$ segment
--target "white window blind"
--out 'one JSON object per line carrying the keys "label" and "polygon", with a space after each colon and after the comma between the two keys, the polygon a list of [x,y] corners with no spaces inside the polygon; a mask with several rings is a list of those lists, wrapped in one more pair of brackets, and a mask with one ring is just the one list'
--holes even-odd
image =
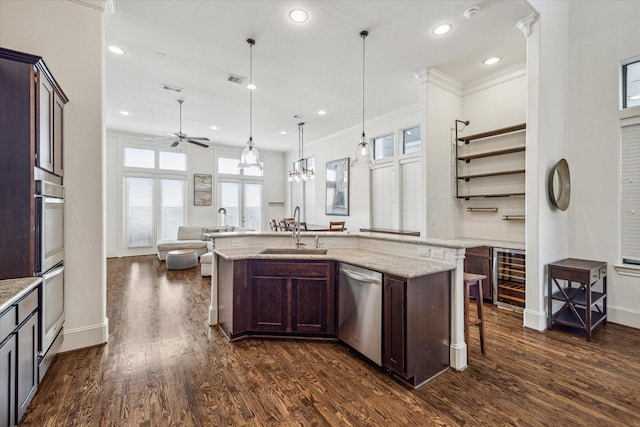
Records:
{"label": "white window blind", "polygon": [[620,170],[621,183],[620,187],[621,243],[621,256],[623,264],[633,264],[640,265],[640,116],[632,119],[622,120],[621,125]]}

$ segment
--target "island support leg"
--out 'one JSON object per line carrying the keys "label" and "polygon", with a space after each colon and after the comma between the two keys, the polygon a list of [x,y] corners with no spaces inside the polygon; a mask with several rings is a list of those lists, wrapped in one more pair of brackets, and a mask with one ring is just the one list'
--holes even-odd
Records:
{"label": "island support leg", "polygon": [[467,344],[464,339],[464,284],[463,280],[464,270],[464,249],[458,249],[456,256],[456,269],[452,271],[451,306],[451,326],[450,349],[450,366],[454,369],[460,371],[464,370],[467,366]]}

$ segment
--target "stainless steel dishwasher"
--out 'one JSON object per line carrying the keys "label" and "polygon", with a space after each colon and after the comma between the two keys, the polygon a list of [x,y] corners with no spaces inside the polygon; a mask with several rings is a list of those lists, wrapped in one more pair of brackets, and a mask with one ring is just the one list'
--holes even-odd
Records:
{"label": "stainless steel dishwasher", "polygon": [[377,364],[382,366],[382,273],[347,264],[340,263],[339,289],[338,294],[338,320],[339,326],[338,335],[341,340]]}

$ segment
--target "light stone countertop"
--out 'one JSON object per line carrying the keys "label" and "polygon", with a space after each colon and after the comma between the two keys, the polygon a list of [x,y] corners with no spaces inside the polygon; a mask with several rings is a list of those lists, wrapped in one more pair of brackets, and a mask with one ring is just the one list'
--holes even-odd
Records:
{"label": "light stone countertop", "polygon": [[301,260],[330,260],[342,262],[404,278],[413,278],[455,269],[455,265],[425,259],[400,256],[353,248],[328,248],[326,255],[302,254],[298,255],[282,254],[261,254],[261,250],[268,249],[263,247],[244,247],[240,248],[222,248],[213,250],[217,255],[228,260],[257,259],[267,259],[282,260],[286,259]]}
{"label": "light stone countertop", "polygon": [[42,277],[27,277],[25,278],[21,278],[0,280],[0,312],[4,311],[7,308],[29,292],[36,286],[42,282]]}

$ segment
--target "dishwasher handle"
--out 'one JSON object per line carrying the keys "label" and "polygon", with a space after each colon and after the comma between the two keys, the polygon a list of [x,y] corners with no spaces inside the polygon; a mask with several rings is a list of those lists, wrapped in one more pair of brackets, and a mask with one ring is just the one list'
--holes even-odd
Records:
{"label": "dishwasher handle", "polygon": [[358,281],[363,282],[374,284],[381,285],[381,280],[377,278],[365,275],[360,273],[345,269],[341,268],[340,273],[348,277]]}

